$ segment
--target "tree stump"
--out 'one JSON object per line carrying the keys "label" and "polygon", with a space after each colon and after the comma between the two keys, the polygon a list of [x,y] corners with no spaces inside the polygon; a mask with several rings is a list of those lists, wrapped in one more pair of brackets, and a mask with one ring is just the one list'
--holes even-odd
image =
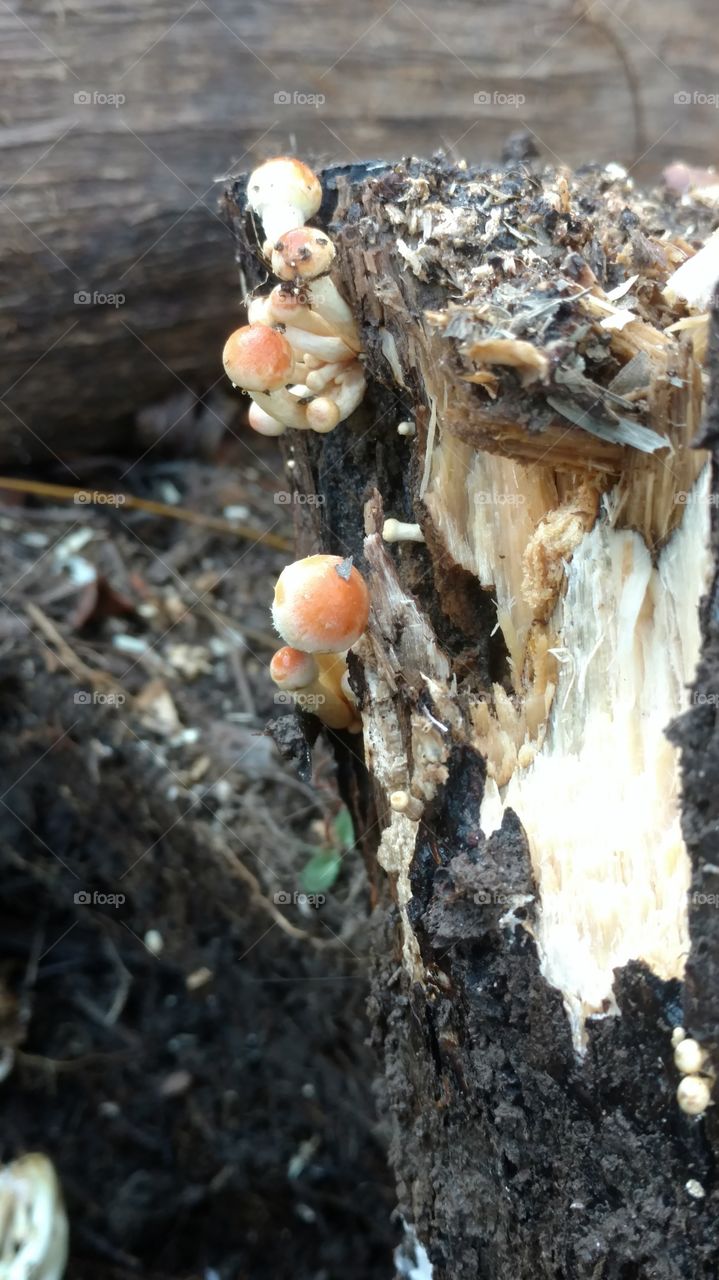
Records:
{"label": "tree stump", "polygon": [[[571,174],[541,167],[525,152],[503,167],[479,170],[441,161],[329,169],[319,220],[336,239],[338,282],[361,322],[370,390],[359,411],[328,436],[292,431],[284,438],[290,486],[321,501],[296,505],[298,557],[320,550],[354,556],[368,578],[373,606],[369,629],[349,658],[352,681],[362,709],[364,745],[335,734],[341,780],[375,887],[372,1019],[401,1214],[408,1226],[408,1254],[397,1270],[442,1280],[631,1280],[708,1279],[716,1274],[717,1114],[685,1100],[711,1090],[719,1052],[717,790],[719,671],[715,446],[719,421],[719,347],[705,320],[663,291],[675,268],[702,244],[712,225],[713,209],[660,191],[638,192],[615,165]],[[226,193],[246,286],[261,280],[255,229],[239,182]],[[675,1066],[674,1052],[684,1034],[700,1043],[696,1073]],[[406,541],[390,544],[381,536],[388,515],[413,526]]]}

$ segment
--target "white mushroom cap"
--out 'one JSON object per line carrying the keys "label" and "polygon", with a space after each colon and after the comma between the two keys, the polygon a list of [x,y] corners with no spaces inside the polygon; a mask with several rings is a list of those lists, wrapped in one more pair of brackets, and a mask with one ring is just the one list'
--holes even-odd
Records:
{"label": "white mushroom cap", "polygon": [[708,1107],[711,1097],[711,1092],[709,1083],[703,1076],[687,1075],[681,1081],[677,1090],[677,1101],[682,1111],[689,1115],[696,1116],[701,1115]]}
{"label": "white mushroom cap", "polygon": [[686,1038],[677,1045],[674,1052],[675,1065],[682,1074],[696,1074],[702,1070],[707,1056],[705,1051],[694,1038]]}
{"label": "white mushroom cap", "polygon": [[315,173],[306,165],[295,158],[282,156],[267,161],[251,173],[248,185],[248,205],[261,219],[267,239],[274,241],[285,232],[304,225],[307,219],[314,216],[320,208],[322,197],[321,185]]}

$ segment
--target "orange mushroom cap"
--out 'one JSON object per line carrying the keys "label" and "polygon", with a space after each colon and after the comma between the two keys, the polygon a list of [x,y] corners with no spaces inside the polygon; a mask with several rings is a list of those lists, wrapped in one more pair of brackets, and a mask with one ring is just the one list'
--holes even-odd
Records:
{"label": "orange mushroom cap", "polygon": [[273,655],[270,665],[270,674],[274,683],[280,687],[291,691],[302,689],[314,681],[319,675],[318,664],[311,654],[303,652],[290,646],[284,646]]}
{"label": "orange mushroom cap", "polygon": [[273,273],[282,281],[290,281],[298,278],[310,280],[328,272],[335,257],[335,250],[331,241],[324,231],[309,227],[300,227],[285,233],[274,245],[271,254],[271,265]]}
{"label": "orange mushroom cap", "polygon": [[366,629],[369,615],[369,593],[365,580],[351,562],[335,555],[314,555],[285,566],[276,585],[272,613],[275,628],[288,644],[307,653],[338,653],[348,650]]}
{"label": "orange mushroom cap", "polygon": [[228,376],[234,384],[251,391],[277,390],[291,382],[295,362],[292,348],[284,335],[269,326],[259,323],[253,323],[235,330],[226,341],[223,353],[223,365]]}

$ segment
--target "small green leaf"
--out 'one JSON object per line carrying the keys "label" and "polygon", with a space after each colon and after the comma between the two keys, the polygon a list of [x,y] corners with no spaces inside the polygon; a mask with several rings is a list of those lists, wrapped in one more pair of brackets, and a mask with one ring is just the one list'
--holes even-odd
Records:
{"label": "small green leaf", "polygon": [[332,887],[338,876],[342,860],[340,854],[334,850],[328,851],[318,851],[305,866],[301,875],[302,886],[304,891],[311,894],[324,892]]}
{"label": "small green leaf", "polygon": [[353,825],[351,816],[347,808],[343,808],[335,819],[332,825],[334,840],[341,850],[346,850],[353,847],[355,843],[355,838]]}

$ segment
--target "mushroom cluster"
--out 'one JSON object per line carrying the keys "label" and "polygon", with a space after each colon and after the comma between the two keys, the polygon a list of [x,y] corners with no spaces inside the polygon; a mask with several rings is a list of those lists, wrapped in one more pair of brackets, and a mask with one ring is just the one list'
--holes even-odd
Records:
{"label": "mushroom cluster", "polygon": [[672,1034],[672,1045],[674,1049],[674,1062],[682,1077],[677,1090],[677,1101],[682,1111],[691,1116],[702,1116],[710,1104],[714,1075],[706,1052],[694,1038],[687,1036],[683,1027],[676,1027]]}
{"label": "mushroom cluster", "polygon": [[248,323],[231,334],[224,347],[223,364],[230,381],[251,394],[250,425],[263,435],[282,435],[288,427],[328,433],[359,406],[366,388],[358,329],[350,308],[329,275],[336,251],[326,232],[304,224],[319,211],[323,191],[318,178],[304,163],[290,157],[278,157],[263,164],[249,176],[248,207],[261,219],[266,237],[262,250],[279,282],[267,296],[253,298],[248,308]]}
{"label": "mushroom cluster", "polygon": [[323,554],[306,557],[285,567],[276,583],[272,613],[275,628],[286,643],[274,654],[270,667],[271,677],[280,690],[291,695],[296,704],[315,715],[329,728],[359,732],[361,728],[356,701],[349,684],[346,653],[365,631],[369,615],[369,595],[366,582],[349,558]]}

